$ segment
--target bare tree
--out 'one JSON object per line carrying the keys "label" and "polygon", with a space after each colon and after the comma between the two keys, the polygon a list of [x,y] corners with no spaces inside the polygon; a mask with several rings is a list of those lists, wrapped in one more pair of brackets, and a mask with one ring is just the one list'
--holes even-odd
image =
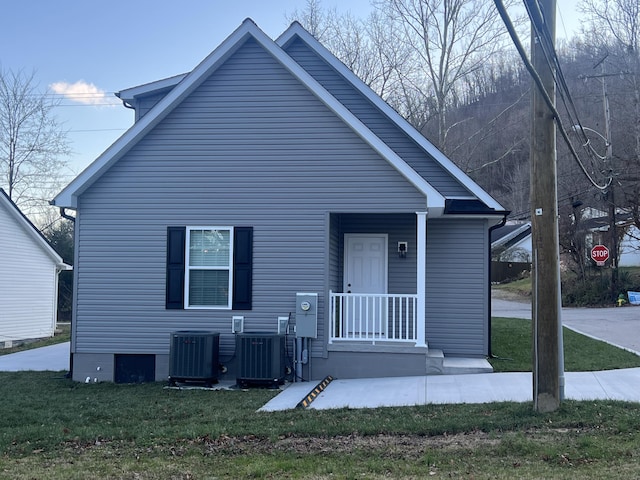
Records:
{"label": "bare tree", "polygon": [[393,25],[386,21],[386,17],[374,11],[365,18],[355,17],[351,12],[339,13],[336,8],[323,9],[320,0],[307,0],[304,10],[295,9],[292,14],[287,16],[288,21],[298,21],[302,25],[364,82],[402,114],[406,114],[404,106],[408,104],[403,97],[407,88],[403,74],[407,69],[413,54],[398,39]]}
{"label": "bare tree", "polygon": [[56,105],[55,101],[38,91],[34,79],[34,74],[27,75],[20,71],[16,72],[0,70],[0,186],[5,189],[9,197],[27,214],[36,214],[39,206],[47,205],[51,192],[60,188],[63,168],[68,164],[64,156],[70,152],[66,137],[66,133],[53,115],[52,110]]}
{"label": "bare tree", "polygon": [[375,6],[383,12],[402,34],[401,41],[415,53],[416,68],[413,78],[425,101],[432,97],[437,119],[437,140],[439,148],[446,152],[447,148],[447,111],[461,92],[457,91],[464,79],[481,68],[495,56],[509,47],[505,31],[496,13],[493,2],[482,0],[375,0]]}

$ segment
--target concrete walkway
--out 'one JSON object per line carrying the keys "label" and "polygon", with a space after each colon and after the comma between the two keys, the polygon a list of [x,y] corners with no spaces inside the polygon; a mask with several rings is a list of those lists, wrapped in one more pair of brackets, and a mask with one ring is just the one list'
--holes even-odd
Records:
{"label": "concrete walkway", "polygon": [[53,345],[0,356],[0,371],[8,371],[12,372],[21,371],[68,371],[70,358],[70,343],[66,342]]}
{"label": "concrete walkway", "polygon": [[[430,404],[483,403],[506,401],[527,402],[533,400],[533,381],[531,372],[502,373],[361,379],[335,379],[308,405],[310,409],[351,408],[372,408],[386,406],[406,406]],[[563,325],[586,335],[628,350],[640,355],[640,307],[628,306],[620,308],[566,308],[562,310]],[[580,400],[619,400],[640,402],[640,368],[596,372],[565,372],[565,399]],[[291,385],[260,409],[266,411],[284,410],[294,408],[308,395],[315,385],[310,383],[297,383]],[[492,303],[492,316],[531,319],[531,302],[518,302],[493,298]]]}
{"label": "concrete walkway", "polygon": [[[309,404],[308,409],[363,408],[410,406],[432,404],[473,404],[508,401],[521,402],[533,401],[532,374],[527,372],[513,372],[463,375],[444,375],[363,379],[335,379]],[[580,400],[617,400],[640,402],[640,391],[637,387],[640,383],[640,368],[596,372],[569,372],[565,374],[565,399]],[[300,401],[308,395],[315,385],[310,382],[291,384],[259,410],[264,411],[275,411],[296,408]]]}

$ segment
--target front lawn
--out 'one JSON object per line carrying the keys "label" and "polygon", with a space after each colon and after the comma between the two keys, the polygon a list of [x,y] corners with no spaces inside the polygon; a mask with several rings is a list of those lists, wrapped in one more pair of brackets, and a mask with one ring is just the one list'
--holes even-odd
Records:
{"label": "front lawn", "polygon": [[[260,414],[256,411],[277,393],[271,390],[254,389],[247,391],[170,390],[162,383],[130,385],[76,383],[64,377],[64,372],[17,372],[0,374],[4,394],[0,406],[0,478],[23,479],[171,479],[262,478],[266,479],[447,478],[639,478],[640,470],[640,405],[631,403],[565,401],[557,412],[542,415],[534,412],[531,402],[470,405],[427,405],[415,407],[317,411],[300,409]],[[494,369],[503,371],[530,370],[531,325],[528,320],[493,318]],[[638,356],[565,330],[567,370],[615,368],[640,365]]]}
{"label": "front lawn", "polygon": [[[640,367],[640,356],[575,332],[563,327],[565,371],[577,372],[582,371],[594,371],[624,368]],[[489,360],[496,372],[532,371],[532,328],[530,320],[494,317],[492,321],[492,356]]]}
{"label": "front lawn", "polygon": [[455,478],[636,478],[640,477],[640,405],[627,403],[565,401],[557,413],[535,414],[531,402],[471,405],[429,405],[416,407],[318,411],[297,409],[283,412],[259,413],[255,411],[276,394],[270,390],[231,391],[169,390],[161,383],[130,385],[75,383],[53,372],[0,373],[4,396],[0,406],[0,478],[23,479],[175,479],[262,478],[266,479]]}

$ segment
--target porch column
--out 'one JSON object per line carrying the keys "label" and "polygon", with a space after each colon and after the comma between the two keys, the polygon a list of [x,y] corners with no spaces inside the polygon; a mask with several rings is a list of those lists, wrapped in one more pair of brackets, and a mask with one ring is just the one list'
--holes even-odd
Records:
{"label": "porch column", "polygon": [[426,299],[426,230],[427,212],[416,212],[417,218],[417,297],[417,339],[416,346],[421,347],[426,347],[425,321]]}

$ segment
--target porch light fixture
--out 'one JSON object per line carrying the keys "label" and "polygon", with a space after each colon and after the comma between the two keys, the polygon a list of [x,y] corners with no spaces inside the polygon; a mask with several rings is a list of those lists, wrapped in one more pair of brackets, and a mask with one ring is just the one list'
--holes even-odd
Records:
{"label": "porch light fixture", "polygon": [[398,253],[400,258],[406,258],[406,256],[408,248],[408,242],[398,242]]}

